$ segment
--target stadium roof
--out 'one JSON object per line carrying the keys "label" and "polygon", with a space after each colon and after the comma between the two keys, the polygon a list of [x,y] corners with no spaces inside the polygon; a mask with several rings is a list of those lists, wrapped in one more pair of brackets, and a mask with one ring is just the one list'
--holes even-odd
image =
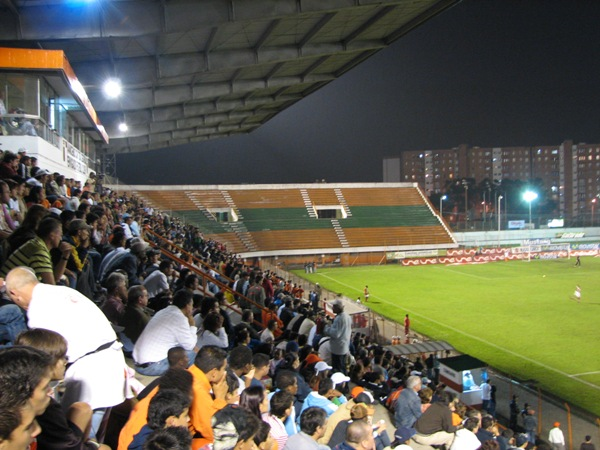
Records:
{"label": "stadium roof", "polygon": [[[0,46],[64,51],[110,136],[110,142],[105,148],[110,153],[146,151],[252,131],[286,108],[332,81],[427,20],[461,0],[400,0],[390,1],[356,0],[8,0],[0,0]],[[102,91],[103,83],[110,77],[121,80],[124,94],[117,99],[106,99]],[[118,124],[124,120],[128,124],[128,132],[118,132]]]}
{"label": "stadium roof", "polygon": [[409,355],[419,353],[426,353],[444,351],[453,351],[454,347],[446,342],[444,341],[426,341],[410,344],[389,345],[384,348],[391,351],[393,355]]}

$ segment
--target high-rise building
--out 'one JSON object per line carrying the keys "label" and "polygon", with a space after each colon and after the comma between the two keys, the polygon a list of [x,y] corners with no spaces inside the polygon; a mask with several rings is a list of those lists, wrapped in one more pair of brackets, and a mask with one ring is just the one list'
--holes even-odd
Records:
{"label": "high-rise building", "polygon": [[403,151],[398,157],[388,157],[383,160],[383,182],[418,182],[427,195],[446,192],[449,183],[464,178],[474,178],[478,183],[486,179],[499,182],[504,179],[519,180],[541,179],[545,187],[558,197],[560,214],[567,218],[575,218],[589,210],[590,204],[600,192],[600,144],[575,144],[571,141],[565,141],[559,145],[549,146],[495,147],[491,148],[471,147],[464,144],[454,148],[433,150]]}

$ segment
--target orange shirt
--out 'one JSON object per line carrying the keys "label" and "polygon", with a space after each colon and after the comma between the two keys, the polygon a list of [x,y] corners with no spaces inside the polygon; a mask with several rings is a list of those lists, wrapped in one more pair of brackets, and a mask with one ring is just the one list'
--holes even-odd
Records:
{"label": "orange shirt", "polygon": [[193,435],[202,435],[193,439],[192,448],[195,450],[200,448],[209,443],[212,443],[214,439],[211,424],[212,416],[219,410],[223,408],[228,404],[224,399],[213,399],[211,392],[211,385],[205,374],[194,364],[188,370],[193,376],[193,399],[190,408],[190,429]]}
{"label": "orange shirt", "polygon": [[158,391],[158,385],[143,399],[136,404],[130,415],[129,419],[121,431],[119,437],[117,450],[126,450],[133,440],[134,437],[147,422],[148,411],[150,400],[155,396]]}

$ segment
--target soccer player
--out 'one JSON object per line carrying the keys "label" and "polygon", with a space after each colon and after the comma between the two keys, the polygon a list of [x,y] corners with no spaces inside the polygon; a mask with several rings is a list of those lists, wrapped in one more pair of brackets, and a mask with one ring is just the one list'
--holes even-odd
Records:
{"label": "soccer player", "polygon": [[581,299],[581,287],[578,285],[577,284],[573,295],[569,298],[580,303]]}
{"label": "soccer player", "polygon": [[369,291],[368,286],[365,286],[364,290],[364,294],[365,302],[368,302],[369,298]]}

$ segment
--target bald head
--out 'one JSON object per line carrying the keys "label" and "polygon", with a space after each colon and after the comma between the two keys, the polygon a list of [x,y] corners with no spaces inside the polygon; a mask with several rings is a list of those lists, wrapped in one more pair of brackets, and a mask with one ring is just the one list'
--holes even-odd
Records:
{"label": "bald head", "polygon": [[6,277],[6,289],[11,299],[19,306],[24,309],[27,309],[30,303],[33,289],[39,282],[35,274],[31,268],[27,267],[18,267],[11,270]]}
{"label": "bald head", "polygon": [[354,421],[348,426],[346,433],[346,443],[356,449],[373,449],[375,448],[373,440],[373,431],[371,427],[367,422],[360,420]]}

